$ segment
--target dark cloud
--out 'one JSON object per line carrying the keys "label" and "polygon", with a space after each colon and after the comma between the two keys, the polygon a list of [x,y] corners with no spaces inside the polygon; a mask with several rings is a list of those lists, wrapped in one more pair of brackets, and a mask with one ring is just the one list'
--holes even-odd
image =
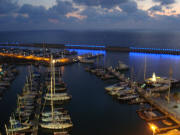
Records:
{"label": "dark cloud", "polygon": [[160,5],[168,5],[172,4],[176,2],[175,0],[154,0],[152,1],[159,2],[162,4]]}
{"label": "dark cloud", "polygon": [[46,10],[43,6],[34,6],[27,4],[23,5],[19,10],[18,13],[22,13],[33,14],[43,14],[47,11]]}
{"label": "dark cloud", "polygon": [[74,0],[75,3],[83,4],[89,6],[102,6],[104,8],[111,8],[117,5],[128,2],[130,0]]}
{"label": "dark cloud", "polygon": [[[103,29],[120,28],[118,29],[125,28],[164,28],[169,27],[167,28],[173,27],[172,28],[180,26],[180,16],[173,16],[167,17],[169,16],[158,15],[154,18],[150,17],[147,11],[139,10],[136,2],[132,0],[72,0],[77,6],[82,4],[87,6],[83,11],[79,12],[77,7],[74,7],[72,1],[67,1],[57,0],[57,4],[52,7],[48,9],[42,6],[34,6],[29,4],[25,4],[21,6],[11,0],[0,0],[0,30],[27,29],[62,29],[60,28],[67,29],[88,29],[92,28],[96,29],[100,28]],[[162,11],[162,6],[166,5],[166,7],[174,2],[174,0],[153,0],[162,3],[158,6],[155,6],[149,9],[149,11]],[[67,12],[73,14],[74,11],[74,16],[66,17]],[[85,16],[85,19],[79,20],[77,16]],[[120,11],[117,7],[119,7]]]}
{"label": "dark cloud", "polygon": [[50,7],[49,12],[50,12],[54,14],[58,14],[56,13],[63,15],[64,15],[69,12],[71,12],[75,10],[77,10],[72,7],[72,3],[68,1],[64,1],[58,0],[57,1],[56,0],[57,4],[51,8]]}
{"label": "dark cloud", "polygon": [[148,10],[151,11],[162,11],[162,6],[159,6],[157,5],[152,7]]}
{"label": "dark cloud", "polygon": [[13,0],[0,0],[0,14],[5,14],[9,13],[14,12],[18,9],[18,5],[15,3],[11,1]]}
{"label": "dark cloud", "polygon": [[[27,18],[24,18],[24,20],[29,20],[29,22],[38,23],[42,22],[43,21],[47,20],[48,15],[46,9],[42,6],[34,6],[27,4],[24,5],[19,9],[18,14],[23,14],[27,15]],[[18,19],[16,20],[21,19],[22,21],[22,17],[18,17],[20,18],[16,18]]]}
{"label": "dark cloud", "polygon": [[139,9],[137,9],[137,4],[135,2],[131,1],[132,2],[127,2],[120,5],[120,7],[124,12],[131,13],[135,12]]}
{"label": "dark cloud", "polygon": [[34,6],[27,4],[23,5],[20,9],[18,13],[25,14],[29,15],[27,19],[31,20],[33,22],[37,22],[48,21],[50,18],[50,20],[55,19],[61,20],[59,21],[65,20],[66,17],[65,16],[68,12],[72,12],[77,10],[72,7],[72,3],[70,2],[57,0],[57,4],[51,8],[49,9],[45,9],[45,7],[41,6]]}
{"label": "dark cloud", "polygon": [[[101,12],[97,12],[97,10],[96,10],[92,7],[87,8],[82,14],[89,17],[85,20],[86,22],[87,23],[91,23],[95,22],[96,23],[100,23],[104,24],[106,21],[106,25],[108,21],[109,24],[120,23],[124,23],[136,21],[140,21],[144,22],[148,21],[149,17],[147,13],[147,12],[140,10],[137,8],[137,4],[134,2],[127,2],[127,3],[119,5],[119,6],[122,10],[121,12],[118,10],[114,8],[112,13],[110,10],[110,12],[106,10]],[[133,26],[136,25],[135,22]]]}

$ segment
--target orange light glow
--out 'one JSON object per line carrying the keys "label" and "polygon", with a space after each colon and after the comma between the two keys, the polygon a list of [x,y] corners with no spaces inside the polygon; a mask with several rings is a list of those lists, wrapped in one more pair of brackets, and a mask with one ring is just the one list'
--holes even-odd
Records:
{"label": "orange light glow", "polygon": [[148,123],[148,124],[150,128],[153,132],[153,134],[157,131],[158,127],[154,124],[152,123]]}
{"label": "orange light glow", "polygon": [[[33,60],[38,61],[43,61],[50,62],[50,58],[39,57],[31,55],[27,56],[19,55],[15,54],[1,53],[0,54],[2,56],[11,57],[21,59]],[[56,59],[55,62],[66,63],[67,63],[71,60],[68,58],[59,58],[61,59]]]}
{"label": "orange light glow", "polygon": [[62,58],[60,59],[55,60],[58,62],[65,63],[66,63],[70,61],[68,58]]}

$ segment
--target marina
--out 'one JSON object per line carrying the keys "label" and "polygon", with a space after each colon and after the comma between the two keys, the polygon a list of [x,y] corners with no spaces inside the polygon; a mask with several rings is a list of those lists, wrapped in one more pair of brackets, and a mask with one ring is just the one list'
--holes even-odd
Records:
{"label": "marina", "polygon": [[180,135],[180,27],[180,0],[73,0],[0,0],[0,135]]}
{"label": "marina", "polygon": [[[178,130],[180,127],[180,120],[178,117],[179,112],[175,111],[172,107],[175,102],[167,99],[165,92],[169,91],[169,89],[179,89],[179,81],[172,78],[171,81],[168,78],[156,76],[154,72],[151,78],[144,79],[144,82],[138,80],[133,73],[133,69],[121,61],[117,61],[118,64],[116,64],[113,66],[102,63],[107,56],[105,58],[105,55],[100,53],[94,54],[89,53],[79,54],[73,50],[74,52],[65,57],[59,56],[60,59],[73,59],[76,67],[79,65],[81,68],[79,72],[89,72],[89,75],[96,75],[94,76],[101,79],[99,81],[108,83],[108,81],[112,81],[110,86],[104,87],[106,92],[104,93],[113,97],[113,100],[121,104],[133,105],[137,106],[136,111],[140,118],[146,121],[148,126],[149,123],[156,125],[156,133],[160,134],[161,133],[169,132],[171,130]],[[56,64],[59,59],[53,59],[54,53],[48,52],[53,55],[46,57],[48,60],[47,64],[43,65],[34,63],[28,63],[29,66],[27,67],[29,75],[26,77],[26,81],[22,90],[22,94],[17,96],[17,108],[14,114],[10,116],[10,128],[6,122],[4,131],[6,134],[21,133],[29,134],[30,133],[35,135],[40,134],[52,133],[56,134],[61,133],[66,134],[73,133],[73,127],[74,123],[67,111],[64,107],[73,102],[73,95],[64,93],[69,89],[63,80],[64,72],[64,68],[68,67],[70,63],[63,65]],[[161,125],[157,127],[157,122],[163,122],[166,126]],[[29,54],[36,58],[37,53],[35,54]],[[14,124],[18,124],[20,128],[12,128],[17,126]],[[156,115],[153,111],[157,112],[162,115]],[[43,62],[43,60],[38,59],[39,63]],[[146,108],[139,109],[138,105],[139,107],[143,106]],[[5,57],[12,57],[12,55],[6,55]],[[31,114],[32,110],[36,111],[35,113]],[[57,122],[54,123],[50,123],[54,120],[53,119]],[[16,57],[16,59],[21,59],[21,57]],[[167,106],[167,102],[169,102],[169,106]],[[85,60],[82,63],[81,59]],[[44,54],[43,51],[39,53]],[[10,49],[14,51],[16,50],[17,54],[17,50]],[[37,83],[38,80],[41,83]],[[7,84],[1,84],[2,86]],[[69,129],[67,130],[61,130],[63,129]],[[60,54],[62,52],[60,49]],[[43,74],[46,72],[48,74]],[[171,122],[166,121],[170,120]],[[129,71],[129,75],[127,74]]]}

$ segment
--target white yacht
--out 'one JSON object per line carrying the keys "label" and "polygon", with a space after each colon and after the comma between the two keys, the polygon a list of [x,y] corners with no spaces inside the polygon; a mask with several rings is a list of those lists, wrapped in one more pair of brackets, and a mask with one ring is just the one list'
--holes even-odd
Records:
{"label": "white yacht", "polygon": [[17,120],[13,119],[10,117],[10,127],[7,127],[6,131],[7,130],[6,132],[9,133],[15,132],[22,131],[26,130],[30,128],[30,125],[24,125]]}
{"label": "white yacht", "polygon": [[40,123],[40,126],[43,128],[50,129],[54,129],[52,130],[57,129],[67,129],[72,128],[73,124],[71,123],[62,123],[58,121],[53,121],[55,122],[48,122]]}
{"label": "white yacht", "polygon": [[56,93],[51,96],[51,94],[47,93],[44,98],[45,100],[50,101],[50,100],[57,101],[66,101],[71,99],[71,96],[66,93]]}
{"label": "white yacht", "polygon": [[124,64],[123,62],[119,61],[118,63],[118,67],[117,65],[116,70],[120,71],[124,71],[129,69],[128,65]]}
{"label": "white yacht", "polygon": [[118,83],[105,87],[105,90],[108,91],[116,90],[120,90],[124,88],[124,86],[125,86],[129,85],[125,82],[122,82]]}
{"label": "white yacht", "polygon": [[45,122],[53,121],[53,120],[57,121],[70,120],[71,119],[69,115],[55,115],[52,117],[53,116],[42,117],[42,121]]}

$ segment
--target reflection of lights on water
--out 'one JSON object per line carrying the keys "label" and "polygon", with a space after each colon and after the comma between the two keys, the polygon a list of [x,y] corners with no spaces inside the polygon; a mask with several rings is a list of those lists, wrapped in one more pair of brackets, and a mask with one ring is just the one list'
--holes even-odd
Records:
{"label": "reflection of lights on water", "polygon": [[180,50],[180,49],[168,49],[154,48],[140,48],[134,47],[130,47],[131,50],[151,50],[155,51],[153,50],[158,51],[166,51],[179,52]]}
{"label": "reflection of lights on water", "polygon": [[154,72],[152,76],[152,81],[155,82],[156,82],[156,76]]}
{"label": "reflection of lights on water", "polygon": [[149,127],[153,132],[153,135],[154,135],[156,131],[158,128],[155,124],[151,123],[148,123]]}
{"label": "reflection of lights on water", "polygon": [[71,53],[71,51],[75,51],[79,54],[77,55],[81,55],[85,54],[90,53],[94,55],[99,54],[104,54],[105,56],[106,52],[107,51],[101,50],[94,50],[80,49],[68,49]]}
{"label": "reflection of lights on water", "polygon": [[151,81],[155,83],[155,82],[160,81],[161,77],[156,76],[155,72],[153,72],[152,77],[147,79],[149,81]]}
{"label": "reflection of lights on water", "polygon": [[60,70],[63,76],[64,72],[65,68],[66,67],[62,66],[61,65]]}
{"label": "reflection of lights on water", "polygon": [[130,51],[129,56],[134,58],[135,57],[143,57],[141,58],[146,57],[157,59],[163,58],[166,59],[175,59],[180,60],[180,55],[176,55],[166,54],[157,54],[143,53],[135,52],[131,52]]}
{"label": "reflection of lights on water", "polygon": [[55,62],[56,64],[56,60],[52,60],[53,65]]}
{"label": "reflection of lights on water", "polygon": [[68,58],[59,58],[61,59],[57,59],[56,61],[62,63],[66,63],[70,61],[70,59]]}

